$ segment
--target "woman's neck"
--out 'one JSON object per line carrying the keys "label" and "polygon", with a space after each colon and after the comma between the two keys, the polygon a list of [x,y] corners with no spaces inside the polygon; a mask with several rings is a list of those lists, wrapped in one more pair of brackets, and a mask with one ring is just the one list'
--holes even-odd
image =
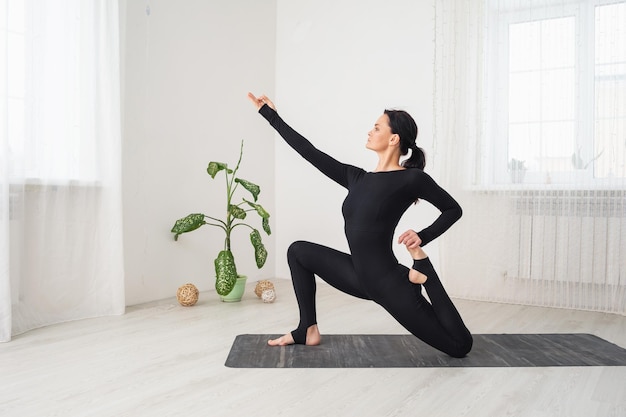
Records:
{"label": "woman's neck", "polygon": [[407,169],[406,168],[400,165],[396,165],[398,166],[385,166],[381,167],[379,166],[372,172],[387,172],[401,170]]}
{"label": "woman's neck", "polygon": [[399,158],[396,157],[379,155],[379,161],[374,172],[394,171],[399,170],[405,169],[399,162]]}

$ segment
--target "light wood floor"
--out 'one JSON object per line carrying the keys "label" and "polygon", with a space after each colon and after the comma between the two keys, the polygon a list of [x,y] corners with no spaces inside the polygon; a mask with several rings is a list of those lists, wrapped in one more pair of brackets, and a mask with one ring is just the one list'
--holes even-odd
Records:
{"label": "light wood floor", "polygon": [[[333,369],[231,369],[223,365],[235,336],[244,333],[284,333],[296,325],[297,309],[290,281],[276,280],[278,299],[272,304],[263,304],[253,293],[254,283],[250,283],[242,303],[228,304],[219,302],[214,292],[203,293],[195,307],[180,307],[174,298],[129,308],[124,316],[91,319],[56,325],[26,333],[0,346],[0,416],[234,416],[569,416],[626,416],[626,367],[529,368]],[[592,333],[626,348],[626,316],[457,300],[456,304],[472,333],[510,333],[577,332]],[[365,333],[407,333],[375,304],[351,298],[321,284],[318,290],[318,319],[321,331],[328,334]]]}

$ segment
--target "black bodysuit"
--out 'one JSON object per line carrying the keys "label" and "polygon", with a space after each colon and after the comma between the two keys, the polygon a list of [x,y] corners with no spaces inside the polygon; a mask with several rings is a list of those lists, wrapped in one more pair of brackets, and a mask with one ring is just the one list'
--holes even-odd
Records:
{"label": "black bodysuit", "polygon": [[342,291],[360,298],[374,301],[383,307],[402,325],[415,336],[434,347],[452,356],[464,357],[472,347],[472,337],[444,289],[429,259],[415,260],[412,268],[429,277],[424,285],[430,299],[430,303],[422,296],[422,285],[411,283],[408,278],[409,268],[399,264],[392,250],[393,233],[402,215],[416,200],[422,199],[431,203],[441,211],[440,216],[429,226],[418,233],[423,246],[439,236],[461,217],[461,209],[458,203],[427,174],[416,168],[384,172],[367,172],[360,168],[341,163],[316,148],[306,139],[286,124],[274,110],[265,104],[259,111],[293,149],[327,176],[349,190],[342,208],[345,224],[345,231],[351,254],[346,254],[324,246],[304,241],[293,242],[288,251],[288,260],[300,313],[300,324],[292,333],[295,343],[305,344],[307,327],[316,323],[315,290],[315,275]]}

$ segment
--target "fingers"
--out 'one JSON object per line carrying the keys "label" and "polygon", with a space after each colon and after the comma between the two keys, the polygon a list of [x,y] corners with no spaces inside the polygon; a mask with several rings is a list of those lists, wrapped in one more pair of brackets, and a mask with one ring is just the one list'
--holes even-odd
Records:
{"label": "fingers", "polygon": [[407,238],[408,237],[409,237],[411,230],[407,230],[409,231],[406,231],[399,236],[398,243],[403,244]]}
{"label": "fingers", "polygon": [[411,230],[409,230],[401,235],[401,241],[398,243],[404,244],[407,250],[411,255],[412,259],[423,259],[427,257],[426,253],[425,253],[421,247],[422,241],[418,234]]}
{"label": "fingers", "polygon": [[267,97],[268,96],[263,95],[261,97],[260,95],[260,100],[261,100],[263,104],[267,104],[268,106],[274,110],[276,110],[276,109],[273,102]]}
{"label": "fingers", "polygon": [[400,244],[404,244],[408,249],[412,249],[416,248],[420,246],[422,242],[420,238],[416,232],[412,230],[408,230],[399,236],[398,243]]}
{"label": "fingers", "polygon": [[254,104],[258,111],[263,105],[263,102],[253,94],[250,91],[247,95],[250,101]]}
{"label": "fingers", "polygon": [[420,240],[419,237],[414,241],[406,244],[407,249],[415,249],[420,247],[421,245],[421,238]]}
{"label": "fingers", "polygon": [[247,96],[252,102],[256,104],[257,103],[257,99],[255,95],[254,97],[254,94],[250,92],[248,92]]}
{"label": "fingers", "polygon": [[263,95],[257,97],[253,94],[249,91],[247,95],[249,99],[256,107],[258,111],[264,104],[266,104],[271,108],[275,110],[277,110],[276,109],[273,103],[267,96]]}

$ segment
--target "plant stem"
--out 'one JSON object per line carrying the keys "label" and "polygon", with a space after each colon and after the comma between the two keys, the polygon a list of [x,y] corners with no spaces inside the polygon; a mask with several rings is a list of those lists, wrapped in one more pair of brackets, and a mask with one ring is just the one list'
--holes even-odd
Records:
{"label": "plant stem", "polygon": [[233,184],[242,159],[243,151],[243,140],[242,140],[240,149],[240,153],[239,158],[237,164],[235,168],[229,176],[228,171],[229,170],[225,170],[226,184],[227,191],[226,212],[227,214],[226,219],[225,235],[226,233],[225,242],[225,249],[229,251],[231,250],[231,241],[230,236],[233,229],[235,225],[233,225],[233,219],[230,212],[231,201],[238,184],[235,183],[233,188]]}

